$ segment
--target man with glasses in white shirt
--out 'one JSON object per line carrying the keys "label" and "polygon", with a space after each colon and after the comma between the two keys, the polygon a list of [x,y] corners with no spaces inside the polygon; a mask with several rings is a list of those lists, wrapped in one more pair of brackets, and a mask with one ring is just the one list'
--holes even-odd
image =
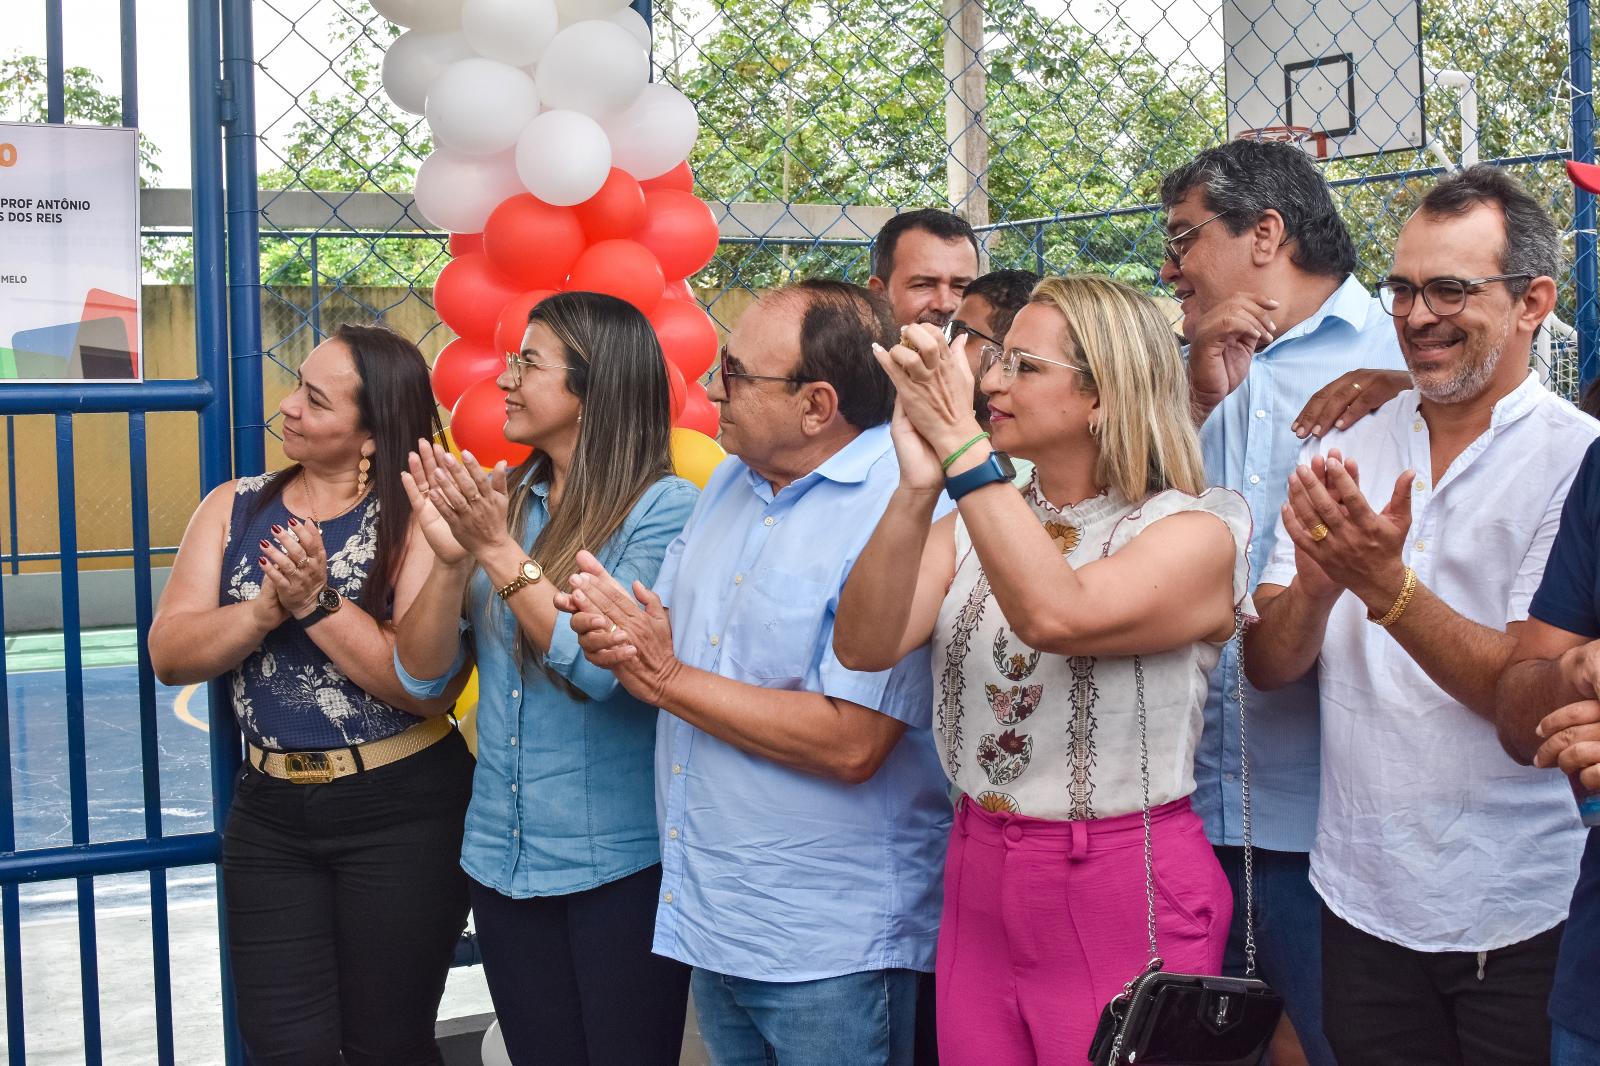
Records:
{"label": "man with glasses in white shirt", "polygon": [[[1162,182],[1167,236],[1161,276],[1182,306],[1193,409],[1209,481],[1243,494],[1255,518],[1249,553],[1254,575],[1274,550],[1274,518],[1305,436],[1365,412],[1409,385],[1389,320],[1352,272],[1357,264],[1354,246],[1316,164],[1294,145],[1238,141],[1205,150]],[[1308,855],[1314,834],[1318,797],[1319,735],[1317,686],[1314,675],[1273,694],[1248,691],[1257,940],[1261,973],[1282,996],[1301,1046],[1285,1025],[1272,1049],[1275,1066],[1334,1066],[1321,1030],[1319,902],[1308,881]],[[1202,740],[1196,754],[1194,804],[1234,888],[1236,904],[1224,972],[1244,973],[1243,801],[1238,703],[1232,699],[1238,648],[1230,643],[1210,680]],[[1329,415],[1307,420],[1302,410],[1316,394]]]}
{"label": "man with glasses in white shirt", "polygon": [[1560,264],[1560,232],[1536,200],[1499,169],[1478,165],[1440,180],[1401,231],[1391,271],[1378,290],[1416,384],[1371,416],[1308,444],[1278,519],[1277,546],[1254,597],[1261,621],[1247,632],[1244,666],[1257,687],[1273,691],[1318,671],[1322,725],[1322,793],[1310,880],[1322,899],[1324,1028],[1340,1061],[1364,1066],[1547,1063],[1551,1038],[1546,1012],[1558,946],[1584,838],[1566,783],[1557,775],[1518,764],[1502,748],[1494,690],[1528,617],[1577,465],[1600,425],[1545,389],[1528,366],[1534,334],[1554,306]]}

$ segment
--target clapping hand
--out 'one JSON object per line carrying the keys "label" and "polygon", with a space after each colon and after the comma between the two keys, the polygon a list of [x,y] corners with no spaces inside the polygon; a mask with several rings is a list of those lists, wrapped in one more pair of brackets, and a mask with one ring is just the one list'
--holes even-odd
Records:
{"label": "clapping hand", "polygon": [[327,555],[316,523],[302,523],[291,517],[288,527],[273,525],[272,530],[275,543],[262,538],[259,544],[262,555],[260,561],[265,579],[263,594],[269,584],[284,611],[301,621],[310,616],[317,606],[318,597],[327,583]]}

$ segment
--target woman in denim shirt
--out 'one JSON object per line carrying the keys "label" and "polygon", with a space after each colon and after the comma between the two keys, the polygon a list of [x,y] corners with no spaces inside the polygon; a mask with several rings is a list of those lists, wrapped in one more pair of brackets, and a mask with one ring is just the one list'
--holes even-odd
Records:
{"label": "woman in denim shirt", "polygon": [[645,316],[621,300],[588,292],[550,296],[532,311],[520,354],[510,354],[498,384],[506,393],[506,438],[533,447],[531,458],[509,473],[501,463],[486,477],[468,453],[463,463],[426,441],[412,457],[408,484],[436,561],[398,635],[395,668],[409,692],[437,693],[474,657],[480,673],[478,762],[462,854],[489,986],[509,1054],[515,1063],[674,1064],[679,1060],[689,975],[687,967],[650,952],[661,869],[651,770],[656,712],[623,691],[612,674],[588,664],[553,598],[574,572],[577,551],[591,550],[622,579],[653,583],[666,549],[688,519],[698,490],[671,474],[669,388],[661,351]]}

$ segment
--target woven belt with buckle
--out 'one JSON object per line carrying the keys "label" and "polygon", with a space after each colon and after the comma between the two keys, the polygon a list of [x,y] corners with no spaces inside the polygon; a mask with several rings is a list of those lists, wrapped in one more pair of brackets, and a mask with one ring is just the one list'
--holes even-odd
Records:
{"label": "woven belt with buckle", "polygon": [[299,784],[325,784],[336,779],[387,765],[426,749],[452,732],[453,724],[448,714],[427,718],[393,736],[352,747],[320,751],[271,752],[250,744],[248,748],[248,760],[251,765],[269,776]]}

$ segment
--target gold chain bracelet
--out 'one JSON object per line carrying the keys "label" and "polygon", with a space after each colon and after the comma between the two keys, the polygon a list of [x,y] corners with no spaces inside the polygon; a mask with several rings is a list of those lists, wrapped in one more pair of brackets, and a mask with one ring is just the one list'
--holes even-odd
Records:
{"label": "gold chain bracelet", "polygon": [[1417,585],[1417,577],[1415,571],[1407,565],[1405,571],[1402,589],[1393,605],[1385,615],[1380,618],[1369,612],[1368,619],[1383,628],[1388,628],[1394,624],[1406,610],[1415,592]]}

